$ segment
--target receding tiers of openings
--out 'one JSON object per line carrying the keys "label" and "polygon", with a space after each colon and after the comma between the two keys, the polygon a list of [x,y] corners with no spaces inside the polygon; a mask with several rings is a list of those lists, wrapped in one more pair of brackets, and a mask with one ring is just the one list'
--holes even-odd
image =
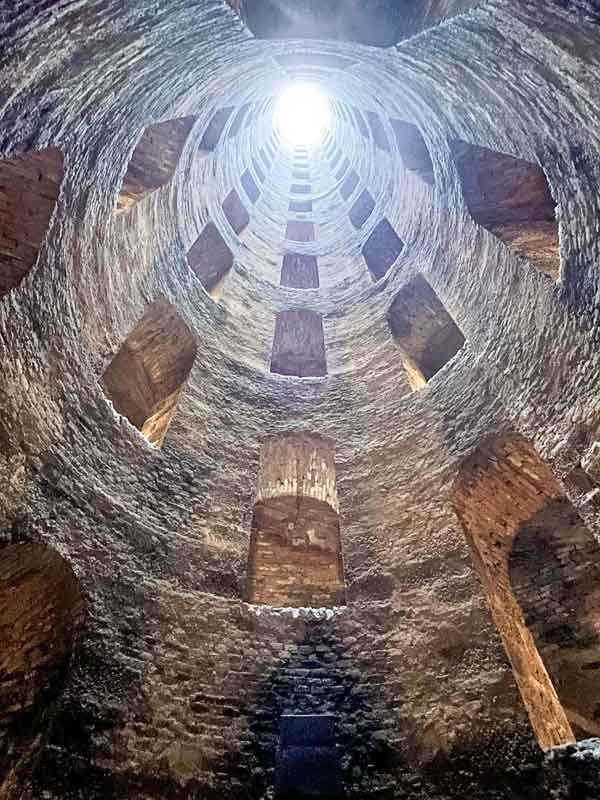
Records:
{"label": "receding tiers of openings", "polygon": [[72,655],[80,639],[86,612],[86,604],[78,581],[68,563],[54,551],[40,544],[27,543],[3,546],[0,550],[0,629],[2,633],[2,647],[0,651],[0,797],[13,797],[9,790],[16,769],[28,771],[50,722],[55,705],[64,687]]}
{"label": "receding tiers of openings", "polygon": [[403,250],[404,244],[387,219],[383,218],[374,229],[362,247],[362,253],[368,268],[374,280],[382,278],[394,263]]}
{"label": "receding tiers of openings", "polygon": [[229,223],[236,234],[240,234],[249,224],[249,215],[247,210],[236,190],[232,189],[223,202],[222,207],[224,213]]}
{"label": "receding tiers of openings", "polygon": [[329,440],[313,434],[298,433],[280,436],[266,442],[261,449],[258,493],[253,515],[249,555],[248,586],[248,602],[283,607],[317,607],[342,605],[345,596],[333,443]]}
{"label": "receding tiers of openings", "polygon": [[288,220],[286,228],[286,239],[292,241],[305,242],[314,241],[315,237],[315,232],[314,223],[310,221],[300,220]]}
{"label": "receding tiers of openings", "polygon": [[205,227],[187,254],[187,258],[189,265],[201,282],[207,293],[216,301],[222,296],[225,279],[233,264],[233,254],[213,222],[209,222]]}
{"label": "receding tiers of openings", "polygon": [[434,171],[428,148],[418,128],[413,124],[397,119],[391,119],[390,122],[395,134],[398,148],[402,161],[406,169],[417,174],[424,182],[430,185],[434,185]]}
{"label": "receding tiers of openings", "polygon": [[429,283],[421,276],[417,276],[414,280],[398,292],[388,312],[389,325],[400,349],[403,364],[411,387],[415,391],[421,389],[441,368],[453,358],[466,341],[460,330],[448,313]]}
{"label": "receding tiers of openings", "polygon": [[349,215],[350,220],[354,228],[359,229],[361,228],[373,212],[375,205],[375,201],[367,189],[363,189],[363,190],[351,208]]}
{"label": "receding tiers of openings", "polygon": [[281,278],[281,286],[304,289],[319,288],[318,264],[316,256],[290,252],[284,254],[282,265]]}
{"label": "receding tiers of openings", "polygon": [[540,745],[548,748],[599,734],[598,710],[600,703],[600,548],[573,506],[563,494],[549,467],[542,461],[530,442],[515,434],[487,441],[462,465],[454,492],[454,507],[463,527],[484,592],[513,669],[515,679]]}
{"label": "receding tiers of openings", "polygon": [[17,287],[35,263],[57,201],[63,176],[63,161],[61,152],[53,147],[0,161],[0,296]]}
{"label": "receding tiers of openings", "polygon": [[118,213],[127,211],[143,198],[170,182],[175,172],[186,141],[195,122],[194,116],[171,120],[146,127],[131,157],[116,204]]}
{"label": "receding tiers of openings", "polygon": [[241,183],[250,201],[254,203],[258,200],[260,193],[257,185],[249,170],[245,170],[241,177]]}
{"label": "receding tiers of openings", "polygon": [[226,107],[215,112],[204,133],[199,147],[200,151],[209,152],[214,150],[220,139],[224,128],[230,116],[234,109],[233,107]]}
{"label": "receding tiers of openings", "polygon": [[161,299],[154,302],[127,338],[102,377],[102,386],[117,412],[128,419],[151,443],[158,447],[162,446],[165,436],[174,416],[180,395],[194,362],[197,350],[196,338],[172,305],[165,300]]}
{"label": "receding tiers of openings", "polygon": [[277,313],[276,319],[271,362],[271,372],[283,375],[301,377],[320,377],[327,374],[327,369],[323,325],[321,315],[311,310],[305,309],[291,309]]}
{"label": "receding tiers of openings", "polygon": [[476,222],[499,238],[509,247],[530,260],[532,264],[555,279],[559,277],[560,263],[558,227],[555,215],[555,206],[546,177],[541,167],[536,164],[455,139],[452,143],[452,152],[461,180],[465,201],[471,215]]}
{"label": "receding tiers of openings", "polygon": [[312,212],[313,208],[312,203],[312,199],[305,200],[290,200],[289,207],[289,211],[293,212],[306,213]]}
{"label": "receding tiers of openings", "polygon": [[292,172],[293,179],[310,181],[310,174],[308,170],[301,170],[299,169]]}

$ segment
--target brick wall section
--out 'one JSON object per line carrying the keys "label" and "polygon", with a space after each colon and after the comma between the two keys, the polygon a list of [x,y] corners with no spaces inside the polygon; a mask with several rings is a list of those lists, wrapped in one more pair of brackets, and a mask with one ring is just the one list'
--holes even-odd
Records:
{"label": "brick wall section", "polygon": [[19,285],[36,260],[58,198],[63,174],[63,161],[61,152],[53,147],[43,150],[0,161],[0,297]]}
{"label": "brick wall section", "polygon": [[291,434],[267,441],[262,447],[257,501],[253,514],[248,573],[248,596],[251,602],[280,606],[303,606],[314,607],[338,605],[344,603],[344,582],[333,447],[331,442],[319,436],[306,434]]}
{"label": "brick wall section", "polygon": [[186,117],[181,119],[165,121],[145,128],[130,160],[117,201],[117,211],[127,211],[142,198],[169,182],[174,174],[186,141],[195,121],[195,117]]}
{"label": "brick wall section", "polygon": [[509,563],[511,585],[517,600],[523,611],[525,621],[534,638],[577,739],[600,735],[600,547],[569,501],[562,497],[547,505],[521,528],[514,540]]}
{"label": "brick wall section", "polygon": [[579,730],[595,730],[599,704],[600,680],[597,676],[600,608],[598,586],[598,546],[575,510],[565,497],[547,465],[540,459],[530,443],[519,436],[491,440],[464,464],[456,490],[455,507],[464,527],[494,620],[502,637],[534,729],[541,745],[547,747],[574,740],[570,717]]}
{"label": "brick wall section", "polygon": [[292,496],[310,497],[329,504],[335,511],[339,512],[334,457],[334,445],[330,439],[314,434],[296,432],[268,439],[261,447],[260,470],[257,491],[257,500],[266,500],[273,497]]}
{"label": "brick wall section", "polygon": [[390,328],[398,345],[411,388],[415,391],[420,389],[449,361],[454,357],[464,344],[464,336],[428,282],[421,276],[417,276],[406,286],[398,292],[388,312]]}
{"label": "brick wall section", "polygon": [[127,418],[153,444],[160,448],[174,416],[181,391],[194,362],[197,348],[195,337],[171,304],[164,300],[158,300],[152,305],[122,346],[102,376],[102,384],[116,411]]}
{"label": "brick wall section", "polygon": [[73,648],[78,638],[85,616],[85,602],[77,580],[68,564],[56,553],[42,545],[30,544],[7,545],[0,549],[0,629],[2,641],[0,652],[0,797],[8,797],[17,771],[28,769],[29,759],[40,742],[36,738],[44,732],[52,706],[63,686]]}
{"label": "brick wall section", "polygon": [[342,605],[344,601],[344,587],[338,514],[327,503],[310,498],[293,495],[274,498],[256,504],[253,515],[249,560],[249,602],[275,606],[318,607]]}
{"label": "brick wall section", "polygon": [[555,205],[544,171],[539,165],[482,147],[478,147],[456,139],[452,144],[453,156],[461,179],[465,202],[474,220],[499,238],[506,244],[527,258],[539,269],[555,279],[559,277],[560,265],[558,226],[555,214]]}

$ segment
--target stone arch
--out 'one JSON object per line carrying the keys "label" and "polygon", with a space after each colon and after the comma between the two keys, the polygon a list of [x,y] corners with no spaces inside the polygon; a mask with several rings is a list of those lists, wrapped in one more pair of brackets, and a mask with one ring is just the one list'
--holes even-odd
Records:
{"label": "stone arch", "polygon": [[176,170],[184,145],[195,122],[195,117],[191,116],[146,126],[131,156],[116,205],[118,212],[126,212],[143,198],[170,182]]}
{"label": "stone arch", "polygon": [[165,436],[174,416],[181,392],[193,365],[197,350],[196,338],[173,306],[163,298],[154,302],[127,338],[102,376],[102,385],[117,412],[128,419],[151,443],[158,447],[162,446]]}
{"label": "stone arch", "polygon": [[40,248],[44,240],[59,194],[64,171],[62,154],[57,148],[48,148],[0,160],[0,298],[19,285],[36,262]]}
{"label": "stone arch", "polygon": [[526,258],[538,269],[556,280],[560,272],[559,233],[555,212],[555,205],[545,173],[539,165],[506,154],[470,144],[460,140],[454,140],[451,144],[451,151],[461,180],[465,202],[473,219],[502,241],[510,248]]}
{"label": "stone arch", "polygon": [[340,605],[345,602],[345,590],[333,444],[330,440],[316,434],[290,433],[267,440],[261,450],[258,489],[253,512],[248,571],[248,602],[275,606],[312,607]]}
{"label": "stone arch", "polygon": [[55,551],[41,544],[28,543],[3,546],[0,550],[0,633],[2,644],[0,651],[0,797],[8,796],[19,772],[28,769],[47,730],[54,705],[63,690],[73,653],[80,638],[86,613],[86,604],[79,582],[68,563]]}
{"label": "stone arch", "polygon": [[576,510],[565,496],[547,464],[539,456],[530,442],[515,434],[487,441],[463,463],[454,491],[454,507],[463,527],[494,621],[502,639],[533,728],[541,746],[545,748],[598,734],[600,715],[600,548]]}

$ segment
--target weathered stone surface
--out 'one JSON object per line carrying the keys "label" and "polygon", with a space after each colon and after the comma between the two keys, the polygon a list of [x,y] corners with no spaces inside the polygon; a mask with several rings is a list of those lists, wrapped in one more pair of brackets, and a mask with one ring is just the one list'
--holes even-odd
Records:
{"label": "weathered stone surface", "polygon": [[[9,800],[181,800],[196,797],[262,799],[272,792],[281,713],[335,713],[346,796],[449,800],[542,800],[594,795],[596,760],[586,748],[542,756],[452,503],[452,488],[464,460],[509,426],[530,442],[549,472],[560,478],[589,535],[574,526],[573,551],[544,527],[545,566],[565,570],[558,548],[584,577],[594,572],[585,559],[600,531],[596,479],[585,455],[598,436],[598,109],[600,105],[597,8],[587,0],[566,3],[495,0],[386,51],[329,42],[256,41],[221,0],[47,2],[14,1],[0,14],[0,150],[4,158],[54,147],[65,156],[61,193],[33,270],[0,304],[0,462],[2,541],[52,548],[72,567],[87,601],[88,619],[54,698],[41,708],[32,762],[3,776]],[[334,441],[347,605],[342,609],[277,609],[247,605],[248,554],[262,445],[291,431],[317,432]],[[98,378],[153,302],[163,295],[198,339],[198,351],[162,449],[152,448],[134,428],[114,413]],[[458,140],[538,166],[546,176],[560,226],[560,281],[554,282],[487,231],[470,215],[449,142]],[[281,148],[267,157],[273,97],[301,67],[278,65],[275,56],[308,51],[352,59],[352,68],[312,66],[310,75],[336,97],[332,139],[376,201],[377,213],[355,231],[322,148],[307,153],[313,193],[311,209],[287,212],[293,159]],[[437,379],[413,394],[386,316],[394,296],[421,273],[468,341]],[[140,132],[160,120],[197,117],[172,179],[125,215],[112,213]],[[270,374],[275,317],[294,307],[322,316],[329,374],[320,380],[297,380]],[[185,257],[210,223],[230,263],[220,304],[212,302]],[[279,285],[288,219],[295,214],[313,235],[294,244],[294,252],[318,257],[320,288],[309,291]],[[362,256],[363,246],[384,218],[405,247],[375,284]],[[221,204],[233,187],[243,197],[241,177],[251,167],[262,189],[242,238],[227,224]],[[436,177],[435,188],[405,163],[390,118],[418,126]],[[385,153],[359,132],[351,107],[380,114],[391,147]],[[200,145],[216,109],[233,109],[210,150]],[[250,123],[228,137],[234,114],[248,101],[255,104]],[[577,652],[583,642],[573,627],[554,651]],[[538,617],[531,636],[539,651],[547,631]],[[539,598],[521,587],[523,607]],[[591,702],[577,713],[594,722]],[[559,687],[580,703],[580,690]],[[474,505],[474,523],[488,530]]]}

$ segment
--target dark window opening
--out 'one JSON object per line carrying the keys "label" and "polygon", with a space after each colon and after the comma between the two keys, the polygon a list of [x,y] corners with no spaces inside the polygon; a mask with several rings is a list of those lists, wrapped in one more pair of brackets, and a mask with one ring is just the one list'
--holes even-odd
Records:
{"label": "dark window opening", "polygon": [[215,113],[205,131],[200,144],[200,151],[210,152],[214,150],[220,139],[224,128],[230,116],[234,109],[233,107],[228,107],[219,110]]}
{"label": "dark window opening", "polygon": [[454,158],[461,180],[465,201],[473,220],[500,239],[510,248],[526,258],[536,267],[556,280],[559,276],[560,262],[558,226],[555,214],[555,205],[544,171],[538,165],[509,155],[455,140],[452,144]]}
{"label": "dark window opening", "polygon": [[102,377],[102,386],[117,412],[128,419],[153,445],[161,447],[176,410],[181,392],[193,365],[197,348],[195,337],[171,304],[163,300],[157,300],[151,307],[127,338]]}
{"label": "dark window opening", "polygon": [[283,375],[302,377],[321,377],[327,374],[327,370],[323,326],[321,315],[308,309],[293,309],[280,312],[276,315],[276,321],[271,363],[271,372]]}
{"label": "dark window opening", "polygon": [[355,202],[350,210],[349,217],[352,224],[356,229],[360,229],[371,215],[375,206],[375,202],[373,198],[370,194],[367,189],[364,189]]}
{"label": "dark window opening", "polygon": [[213,222],[209,222],[205,227],[200,235],[187,254],[187,258],[189,265],[201,282],[207,293],[216,301],[222,296],[223,287],[226,276],[233,266],[233,254]]}
{"label": "dark window opening", "polygon": [[387,219],[383,218],[374,229],[363,246],[362,253],[368,268],[375,280],[382,278],[394,263],[403,250],[404,244]]}
{"label": "dark window opening", "polygon": [[398,292],[388,312],[388,318],[391,330],[400,350],[403,364],[407,374],[409,383],[413,391],[420,390],[444,366],[454,357],[463,346],[465,341],[464,336],[428,282],[421,276],[417,276],[413,281]]}
{"label": "dark window opening", "polygon": [[316,256],[290,252],[284,255],[282,264],[281,281],[281,285],[293,288],[308,289],[319,287],[318,263]]}

